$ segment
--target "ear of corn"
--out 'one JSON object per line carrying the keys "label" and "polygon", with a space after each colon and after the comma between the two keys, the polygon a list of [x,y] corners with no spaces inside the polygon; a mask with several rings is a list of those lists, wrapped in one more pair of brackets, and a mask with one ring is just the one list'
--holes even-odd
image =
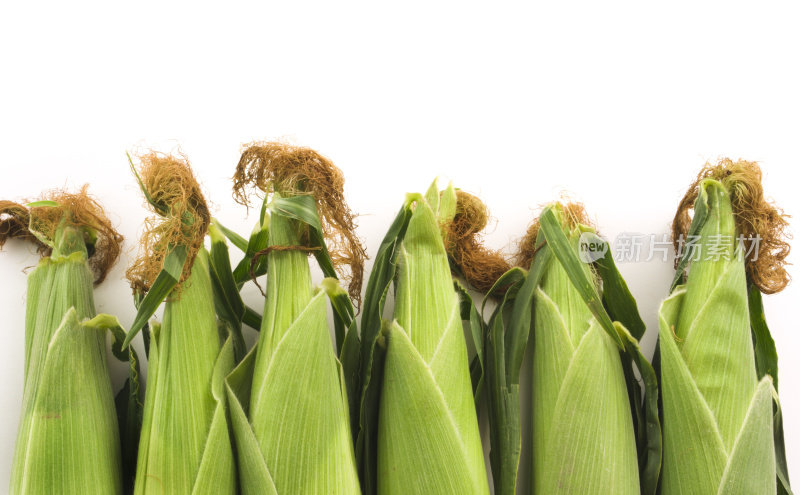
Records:
{"label": "ear of corn", "polygon": [[[323,281],[324,290],[313,291],[307,252],[272,250],[267,256],[267,283],[265,307],[258,343],[228,379],[228,392],[232,405],[232,414],[243,493],[360,494],[354,455],[345,377],[331,342],[327,319],[327,293],[337,293],[338,286],[334,278]],[[282,198],[276,193],[273,199],[273,211],[269,218],[269,246],[297,246],[301,244],[300,233],[308,226],[298,219],[301,215],[288,215],[286,209],[307,207],[305,199]]]}
{"label": "ear of corn", "polygon": [[[773,439],[773,393],[770,376],[758,380],[748,310],[747,282],[742,254],[736,251],[736,230],[731,209],[730,191],[717,180],[707,179],[700,182],[696,208],[707,213],[699,234],[700,257],[691,263],[691,269],[686,286],[678,286],[662,306],[660,312],[660,332],[661,372],[663,392],[665,453],[662,488],[665,495],[687,493],[776,493],[776,469]],[[720,251],[721,256],[710,258],[702,256],[713,246]]]}
{"label": "ear of corn", "polygon": [[[614,338],[606,332],[595,318],[559,261],[553,257],[543,269],[542,277],[534,296],[534,337],[532,410],[533,460],[533,494],[594,493],[601,487],[611,493],[640,493],[636,444],[630,407],[620,354]],[[562,218],[572,251],[577,252],[581,230],[579,226],[569,227],[566,219]],[[580,264],[586,279],[594,279],[587,264]],[[556,206],[555,211],[563,215]]]}
{"label": "ear of corn", "polygon": [[451,186],[440,195],[435,183],[424,197],[411,195],[408,200],[415,203],[399,252],[395,299],[395,322],[384,328],[387,346],[379,413],[377,475],[379,493],[406,493],[410,490],[425,494],[489,493],[479,435],[459,306],[442,238],[442,227],[452,220],[457,202]]}
{"label": "ear of corn", "polygon": [[148,381],[136,479],[136,493],[234,493],[236,484],[234,464],[227,423],[223,379],[233,366],[233,351],[230,339],[220,346],[209,276],[207,253],[202,248],[195,259],[191,274],[178,297],[168,299],[165,306],[163,324],[153,327],[150,344]]}
{"label": "ear of corn", "polygon": [[137,294],[147,290],[139,305],[137,315],[126,340],[126,345],[166,298],[162,325],[152,325],[149,343],[148,381],[139,446],[134,494],[236,493],[236,472],[229,430],[224,378],[234,366],[233,341],[229,335],[220,335],[215,313],[208,254],[203,245],[210,218],[204,198],[187,162],[173,157],[151,153],[142,157],[141,173],[131,167],[149,204],[163,219],[160,223],[151,222],[143,237],[145,246],[149,247],[128,272]]}
{"label": "ear of corn", "polygon": [[85,325],[81,322],[95,314],[92,289],[92,275],[88,266],[83,232],[78,228],[64,225],[58,231],[51,256],[43,259],[29,277],[26,321],[25,378],[22,415],[11,479],[10,493],[41,494],[122,493],[119,434],[106,358],[105,333]]}

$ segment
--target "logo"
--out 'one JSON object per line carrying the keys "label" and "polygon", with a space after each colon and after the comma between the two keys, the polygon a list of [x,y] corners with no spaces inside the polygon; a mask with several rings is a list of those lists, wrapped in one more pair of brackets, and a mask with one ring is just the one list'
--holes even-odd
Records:
{"label": "logo", "polygon": [[578,246],[578,252],[580,260],[585,263],[592,263],[603,258],[608,250],[608,244],[595,234],[590,232],[585,232],[580,235]]}

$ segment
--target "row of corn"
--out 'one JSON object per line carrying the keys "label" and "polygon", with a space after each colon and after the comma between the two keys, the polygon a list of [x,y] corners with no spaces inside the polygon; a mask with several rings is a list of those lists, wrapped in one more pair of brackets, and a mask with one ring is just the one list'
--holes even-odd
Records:
{"label": "row of corn", "polygon": [[[33,242],[43,257],[28,277],[23,405],[10,486],[12,494],[486,494],[513,495],[524,472],[533,494],[790,494],[777,389],[777,354],[762,311],[761,294],[776,292],[786,285],[785,215],[764,199],[757,164],[724,160],[704,168],[679,205],[673,226],[675,240],[694,238],[693,250],[681,244],[674,282],[659,312],[659,342],[652,362],[643,356],[637,343],[646,331],[636,304],[605,243],[577,203],[546,205],[521,241],[519,255],[512,263],[480,244],[487,211],[477,198],[451,187],[407,195],[377,252],[362,302],[365,252],[355,232],[354,216],[343,199],[343,175],[329,160],[310,149],[275,143],[247,145],[234,173],[233,198],[260,214],[251,235],[241,236],[214,220],[185,157],[150,153],[131,160],[131,169],[154,216],[146,221],[139,257],[127,271],[138,313],[126,331],[115,316],[96,314],[93,293],[119,255],[122,239],[86,188],[75,194],[55,192],[27,205],[0,201],[0,247],[12,236]],[[113,395],[106,353],[108,334],[114,358],[128,364],[129,375],[120,393]],[[520,379],[525,352],[532,356],[530,417],[520,414]],[[488,416],[491,477],[487,476],[478,422],[482,410]],[[239,293],[248,282],[258,284],[264,296],[263,309],[247,306]],[[315,287],[309,265],[312,257],[327,278]],[[256,345],[247,350],[243,327],[260,331]],[[141,332],[146,355],[140,357],[129,343]],[[520,465],[521,444],[530,443],[530,464]],[[713,246],[722,256],[700,257],[697,250]],[[140,358],[148,361],[147,387],[140,377]],[[163,304],[163,317],[157,323],[152,315]],[[477,292],[485,298],[479,306],[470,297]]]}

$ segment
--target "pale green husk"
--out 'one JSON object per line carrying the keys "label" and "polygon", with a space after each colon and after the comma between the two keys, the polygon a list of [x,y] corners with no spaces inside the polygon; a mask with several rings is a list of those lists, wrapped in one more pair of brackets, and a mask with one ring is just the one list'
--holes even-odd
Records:
{"label": "pale green husk", "polygon": [[[773,388],[769,375],[758,381],[751,335],[744,261],[736,250],[736,233],[729,195],[725,185],[707,178],[700,183],[699,201],[708,202],[708,217],[700,233],[698,259],[692,262],[687,284],[678,287],[662,305],[660,311],[661,378],[663,391],[664,455],[662,494],[667,495],[707,493],[726,494],[776,494],[776,469],[772,430]],[[707,257],[711,245],[716,245],[721,256],[717,259]]]}
{"label": "pale green husk", "polygon": [[[332,345],[328,323],[326,291],[313,290],[307,253],[299,251],[276,251],[269,252],[265,309],[258,343],[227,379],[227,388],[236,442],[242,494],[263,494],[356,495],[360,493],[351,433],[347,397],[341,365]],[[297,246],[302,223],[273,212],[270,217],[269,246]],[[322,283],[327,289],[337,287],[335,279],[327,279]]]}
{"label": "pale green husk", "polygon": [[179,295],[174,292],[166,301],[162,326],[154,325],[150,346],[147,387],[135,485],[135,494],[181,494],[200,493],[217,494],[236,493],[236,472],[226,412],[226,398],[222,381],[234,365],[232,344],[229,338],[221,345],[214,311],[207,252],[202,248],[195,259],[190,276],[184,283]]}
{"label": "pale green husk", "polygon": [[105,333],[84,325],[85,320],[95,315],[93,295],[93,277],[87,263],[87,254],[81,230],[63,226],[51,257],[44,258],[28,278],[25,345],[25,379],[22,414],[11,476],[10,494],[113,494],[122,492],[121,463],[118,425],[106,357]]}
{"label": "pale green husk", "polygon": [[[533,495],[582,494],[638,494],[640,489],[637,455],[630,405],[618,347],[593,317],[588,307],[576,290],[558,260],[552,257],[544,268],[543,277],[534,297],[534,344],[532,390],[532,491]],[[564,227],[565,232],[576,250],[581,229]],[[562,214],[560,207],[554,204],[556,214]]]}
{"label": "pale green husk", "polygon": [[395,299],[394,323],[385,329],[387,347],[378,428],[378,493],[383,494],[423,493],[432,495],[469,494],[489,494],[479,433],[457,294],[454,289],[441,229],[455,215],[456,197],[452,186],[440,194],[435,182],[425,197],[413,195],[408,198],[416,203],[399,254]]}

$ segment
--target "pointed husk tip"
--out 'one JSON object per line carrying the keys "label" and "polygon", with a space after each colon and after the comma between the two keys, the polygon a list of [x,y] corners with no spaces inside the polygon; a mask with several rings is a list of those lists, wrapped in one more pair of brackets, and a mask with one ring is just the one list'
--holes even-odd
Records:
{"label": "pointed husk tip", "polygon": [[678,206],[672,225],[672,237],[678,251],[680,240],[687,236],[692,220],[691,212],[697,199],[702,182],[707,179],[712,179],[722,183],[729,193],[738,236],[742,238],[746,253],[752,253],[745,261],[748,277],[759,289],[762,293],[769,294],[781,291],[789,284],[790,277],[786,269],[786,259],[790,251],[788,227],[788,215],[773,203],[765,198],[762,183],[762,171],[756,162],[726,158],[721,158],[715,163],[707,162],[688,189]]}

